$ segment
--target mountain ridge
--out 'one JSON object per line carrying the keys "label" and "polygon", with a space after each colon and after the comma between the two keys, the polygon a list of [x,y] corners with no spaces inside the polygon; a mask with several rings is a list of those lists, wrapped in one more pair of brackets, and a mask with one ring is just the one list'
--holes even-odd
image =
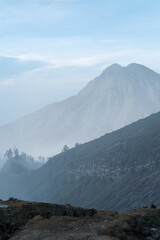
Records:
{"label": "mountain ridge", "polygon": [[28,200],[64,204],[66,202],[76,206],[95,208],[101,210],[105,209],[123,212],[129,211],[131,208],[149,206],[153,203],[160,208],[160,194],[157,190],[160,184],[160,148],[159,144],[160,138],[160,112],[138,121],[116,131],[107,134],[97,139],[77,146],[53,157],[44,165],[40,168],[23,174],[6,176],[1,172],[0,179],[1,198],[6,199],[11,195],[16,198]]}
{"label": "mountain ridge", "polygon": [[[143,118],[151,114],[160,110],[160,98],[159,94],[160,88],[160,75],[142,65],[136,64],[131,64],[126,67],[123,67],[117,64],[114,64],[104,70],[101,75],[90,82],[75,96],[73,96],[65,100],[48,105],[37,111],[9,124],[0,127],[0,140],[2,143],[0,147],[0,151],[4,151],[8,148],[14,145],[21,150],[29,153],[33,155],[37,154],[50,156],[61,151],[62,147],[66,144],[72,146],[77,142],[82,143],[93,139],[99,137],[105,133],[113,131],[141,118]],[[117,72],[114,68],[118,68]],[[42,152],[38,152],[40,148]]]}

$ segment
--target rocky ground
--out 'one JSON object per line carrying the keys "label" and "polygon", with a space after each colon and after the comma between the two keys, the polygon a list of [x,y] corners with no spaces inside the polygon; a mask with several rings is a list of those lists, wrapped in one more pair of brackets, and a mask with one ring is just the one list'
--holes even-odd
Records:
{"label": "rocky ground", "polygon": [[160,210],[153,208],[134,209],[131,213],[119,215],[117,212],[103,211],[97,212],[93,209],[87,209],[77,208],[70,206],[58,205],[54,204],[34,203],[19,201],[10,201],[4,202],[0,201],[0,240],[4,240],[8,239],[13,240],[55,240],[121,240],[160,240]]}

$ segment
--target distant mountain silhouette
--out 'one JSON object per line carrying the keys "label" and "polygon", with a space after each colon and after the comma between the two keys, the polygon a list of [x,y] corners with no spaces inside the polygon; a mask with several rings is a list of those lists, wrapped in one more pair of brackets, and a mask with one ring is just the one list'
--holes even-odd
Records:
{"label": "distant mountain silhouette", "polygon": [[160,75],[144,66],[133,63],[124,68],[116,63],[105,69],[101,75],[90,82],[88,84],[78,95],[57,103],[51,104],[35,112],[9,124],[0,127],[0,152],[3,152],[14,145],[23,151],[36,155],[45,155],[50,156],[60,151],[65,144],[72,146],[77,142],[83,143],[99,137],[104,134],[118,129],[137,120],[145,117],[160,110]]}

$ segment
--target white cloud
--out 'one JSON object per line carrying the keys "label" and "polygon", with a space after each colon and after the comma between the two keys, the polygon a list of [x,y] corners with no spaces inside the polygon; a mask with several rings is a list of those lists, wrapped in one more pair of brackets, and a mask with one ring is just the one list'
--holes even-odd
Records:
{"label": "white cloud", "polygon": [[11,79],[7,80],[0,82],[0,87],[7,87],[13,85],[13,80],[15,79]]}
{"label": "white cloud", "polygon": [[111,61],[112,63],[113,59],[114,59],[126,56],[127,55],[131,54],[132,51],[131,50],[128,50],[124,51],[119,51],[112,53],[100,54],[96,56],[94,55],[80,57],[82,56],[73,57],[72,55],[67,57],[65,56],[57,57],[53,57],[45,55],[31,54],[25,54],[17,56],[11,56],[15,58],[16,58],[20,61],[40,61],[48,63],[48,68],[54,68],[73,67],[81,67],[90,66],[98,64],[101,64],[107,61]]}

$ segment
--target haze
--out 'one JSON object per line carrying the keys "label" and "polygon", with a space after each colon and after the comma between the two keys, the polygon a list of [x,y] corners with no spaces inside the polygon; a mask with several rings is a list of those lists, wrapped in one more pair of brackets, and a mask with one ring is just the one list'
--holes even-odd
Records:
{"label": "haze", "polygon": [[17,0],[0,0],[0,7],[1,14],[0,19],[0,98],[0,125],[5,124],[50,103],[64,99],[69,96],[77,94],[87,83],[102,72],[106,67],[115,62],[125,65],[131,62],[137,62],[145,65],[160,73],[159,58],[160,60],[160,48],[159,44],[160,30],[160,23],[159,14],[160,2],[156,0],[154,2],[147,0],[138,1],[116,0],[111,1],[107,0],[96,1],[86,0],[29,0],[25,1]]}

